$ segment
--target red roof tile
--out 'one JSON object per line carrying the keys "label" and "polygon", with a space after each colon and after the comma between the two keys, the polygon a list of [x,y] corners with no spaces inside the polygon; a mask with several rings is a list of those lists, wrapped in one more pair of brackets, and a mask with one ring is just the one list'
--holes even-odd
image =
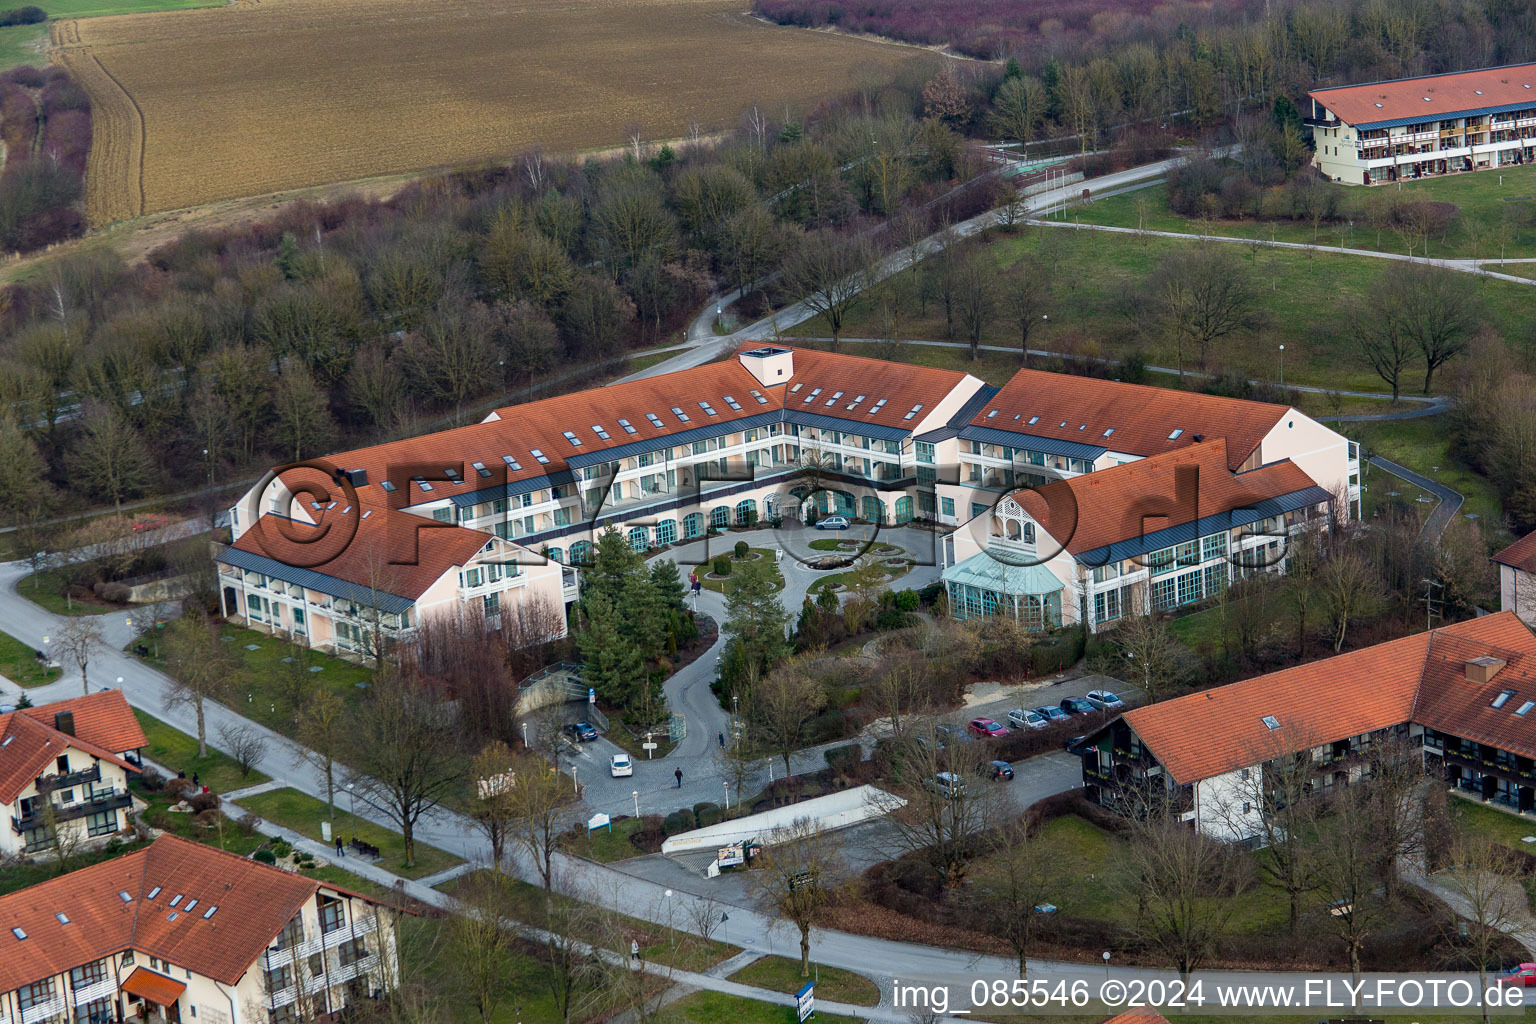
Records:
{"label": "red roof tile", "polygon": [[1237,475],[1230,471],[1226,438],[1221,437],[1182,449],[1014,493],[1011,497],[1053,538],[1075,555],[1201,518],[1248,507],[1260,501],[1299,491],[1315,484],[1308,474],[1287,460]]}
{"label": "red roof tile", "polygon": [[1171,1024],[1168,1020],[1160,1014],[1149,1010],[1130,1010],[1114,1016],[1105,1020],[1100,1024]]}
{"label": "red roof tile", "polygon": [[1533,531],[1493,556],[1493,561],[1530,573],[1536,573],[1536,531]]}
{"label": "red roof tile", "polygon": [[1080,442],[1145,457],[1189,447],[1197,434],[1226,437],[1231,470],[1240,467],[1288,410],[1286,406],[1027,369],[1017,372],[970,424],[1042,437]]}
{"label": "red roof tile", "polygon": [[138,721],[121,690],[110,689],[79,697],[69,698],[19,710],[23,714],[47,725],[53,725],[57,714],[63,712],[73,712],[75,735],[102,748],[117,753],[140,750],[148,742]]}
{"label": "red roof tile", "polygon": [[[453,567],[463,565],[492,539],[488,534],[400,511],[363,504],[334,510],[311,511],[317,521],[314,525],[269,514],[261,517],[261,529],[253,528],[242,534],[232,547],[347,581],[370,590],[414,600]],[[308,470],[296,470],[284,475],[289,482],[310,475]]]}
{"label": "red roof tile", "polygon": [[[1515,715],[1527,692],[1536,701],[1536,638],[1511,612],[1502,612],[1129,711],[1123,717],[1176,782],[1186,785],[1277,756],[1411,721],[1536,757],[1536,720]],[[1465,680],[1465,660],[1491,654],[1510,663],[1486,685]],[[1517,691],[1499,710],[1487,705],[1505,687]],[[1262,721],[1272,715],[1279,727],[1272,730]]]}
{"label": "red roof tile", "polygon": [[1421,118],[1428,121],[1495,106],[1521,105],[1536,108],[1536,63],[1324,89],[1315,90],[1308,94],[1344,122],[1355,125],[1407,118]]}
{"label": "red roof tile", "polygon": [[[31,712],[51,710],[59,704],[49,704],[41,708],[23,709],[0,716],[0,804],[12,803],[39,777],[52,772],[57,759],[72,748],[99,759],[109,761],[131,772],[137,772],[138,768],[120,758],[118,753],[138,747],[106,748],[82,736],[77,723],[76,734],[66,734],[53,726],[51,714],[45,722]],[[123,730],[107,734],[114,741],[129,738]],[[140,731],[138,738],[140,747],[146,743]]]}
{"label": "red roof tile", "polygon": [[185,983],[142,967],[134,970],[122,984],[122,990],[131,994],[139,996],[159,1006],[171,1006],[187,988]]}
{"label": "red roof tile", "polygon": [[[235,984],[284,926],[321,885],[317,881],[166,834],[145,848],[0,897],[0,917],[7,929],[0,932],[0,991],[6,991],[130,948],[227,984]],[[27,937],[19,940],[8,929],[20,927]],[[182,897],[175,909],[169,903],[177,895]],[[153,900],[147,894],[159,887]]]}

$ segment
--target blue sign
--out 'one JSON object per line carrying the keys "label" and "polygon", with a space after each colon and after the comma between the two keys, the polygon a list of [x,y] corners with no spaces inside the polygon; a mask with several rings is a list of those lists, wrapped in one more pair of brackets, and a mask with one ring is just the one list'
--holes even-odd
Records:
{"label": "blue sign", "polygon": [[588,700],[589,704],[595,704],[595,688],[589,687],[588,692]]}
{"label": "blue sign", "polygon": [[796,993],[797,1017],[797,1022],[803,1022],[814,1015],[814,982],[808,982],[803,988]]}

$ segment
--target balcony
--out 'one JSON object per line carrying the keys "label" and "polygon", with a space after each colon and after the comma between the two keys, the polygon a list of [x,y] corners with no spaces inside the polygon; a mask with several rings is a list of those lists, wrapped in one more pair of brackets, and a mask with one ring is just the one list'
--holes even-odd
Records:
{"label": "balcony", "polygon": [[23,1010],[20,1017],[21,1024],[35,1024],[64,1014],[68,1008],[65,999],[61,994],[47,1001],[35,1004]]}
{"label": "balcony", "polygon": [[46,788],[54,791],[72,788],[76,786],[99,781],[101,776],[100,763],[95,763],[89,768],[61,774],[40,775],[34,782],[40,794]]}
{"label": "balcony", "polygon": [[73,994],[73,1001],[76,1006],[115,996],[117,992],[117,984],[115,978],[107,977],[99,981],[74,989]]}
{"label": "balcony", "polygon": [[[92,814],[130,807],[132,803],[132,795],[125,790],[115,790],[88,800],[52,807],[52,818],[54,822],[73,820]],[[11,817],[13,831],[18,835],[45,827],[48,817],[44,811],[37,810],[24,817]]]}
{"label": "balcony", "polygon": [[1513,764],[1492,758],[1485,758],[1447,749],[1442,756],[1445,763],[1459,766],[1526,785],[1536,785],[1536,771],[1519,768],[1517,763]]}

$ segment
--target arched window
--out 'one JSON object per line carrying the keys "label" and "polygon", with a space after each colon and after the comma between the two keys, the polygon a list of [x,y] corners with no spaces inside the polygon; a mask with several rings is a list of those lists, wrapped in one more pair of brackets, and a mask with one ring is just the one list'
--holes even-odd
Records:
{"label": "arched window", "polygon": [[638,526],[630,529],[628,533],[628,539],[633,551],[642,552],[650,547],[648,527]]}
{"label": "arched window", "polygon": [[564,552],[562,548],[554,547],[547,550],[546,557],[554,562],[564,563]]}
{"label": "arched window", "polygon": [[904,496],[897,499],[895,503],[894,510],[895,521],[898,523],[904,523],[913,519],[913,504],[911,496]]}
{"label": "arched window", "polygon": [[710,523],[713,528],[723,530],[728,528],[730,524],[731,509],[727,506],[719,506],[712,509],[710,515]]}
{"label": "arched window", "polygon": [[665,520],[658,523],[656,527],[656,542],[658,546],[668,545],[675,542],[677,538],[677,524],[675,520]]}
{"label": "arched window", "polygon": [[878,497],[865,495],[862,499],[862,508],[861,517],[876,524],[883,522],[883,506]]}
{"label": "arched window", "polygon": [[757,521],[757,506],[754,499],[744,499],[735,506],[735,521],[737,526],[747,526],[754,525]]}
{"label": "arched window", "polygon": [[584,566],[592,564],[593,558],[592,543],[587,541],[574,541],[570,547],[570,560],[572,565]]}
{"label": "arched window", "polygon": [[704,532],[704,517],[702,513],[695,512],[683,517],[683,535],[685,539],[701,537]]}
{"label": "arched window", "polygon": [[1009,539],[1016,540],[1021,540],[1021,529],[1019,521],[1012,519],[1006,521],[1007,535]]}

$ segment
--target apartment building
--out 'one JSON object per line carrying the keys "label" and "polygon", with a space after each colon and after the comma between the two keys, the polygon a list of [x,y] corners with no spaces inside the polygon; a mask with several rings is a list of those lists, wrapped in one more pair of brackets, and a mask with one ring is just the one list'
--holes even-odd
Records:
{"label": "apartment building", "polygon": [[1281,760],[1308,754],[1318,789],[1355,782],[1368,768],[1370,751],[1389,741],[1421,758],[1426,770],[1471,795],[1524,813],[1536,810],[1536,672],[1536,637],[1512,612],[1502,612],[1129,711],[1090,734],[1083,744],[1082,769],[1088,799],[1132,814],[1155,802],[1171,809],[1202,832],[1223,840],[1246,841],[1257,835],[1267,772]]}
{"label": "apartment building", "polygon": [[128,777],[140,770],[139,751],[148,743],[121,690],[105,690],[89,695],[0,714],[0,802],[8,811],[9,827],[0,828],[0,855],[45,855],[62,847],[72,850],[102,842],[129,826],[134,800],[128,788]]}
{"label": "apartment building", "polygon": [[1350,184],[1374,184],[1526,164],[1536,160],[1536,64],[1520,64],[1479,70],[1315,90],[1309,94],[1303,121],[1311,128],[1315,145],[1313,164],[1332,180]]}
{"label": "apartment building", "polygon": [[[1341,436],[1290,408],[1026,370],[998,389],[966,373],[784,346],[750,344],[718,363],[495,411],[478,424],[328,457],[333,470],[289,469],[247,493],[231,512],[236,544],[223,555],[225,613],[288,630],[315,645],[354,649],[369,617],[405,638],[423,616],[457,609],[485,615],[515,600],[508,594],[486,604],[487,586],[518,590],[515,599],[569,604],[601,530],[617,528],[638,552],[710,536],[718,531],[820,511],[892,526],[921,519],[949,537],[933,554],[950,566],[986,548],[993,508],[1019,488],[1098,472],[1223,436],[1234,473],[1289,459],[1322,488],[1359,500],[1358,453]],[[382,564],[410,560],[400,579],[383,583]],[[305,482],[328,488],[324,502],[300,491]],[[497,543],[469,562],[476,538]],[[338,605],[349,617],[347,627],[335,621]],[[294,539],[272,541],[279,527]]]}
{"label": "apartment building", "polygon": [[1533,531],[1493,556],[1493,561],[1499,566],[1501,609],[1513,612],[1529,625],[1536,627],[1536,531]]}
{"label": "apartment building", "polygon": [[144,848],[0,897],[0,1022],[7,1024],[100,1024],[155,1021],[164,1024],[294,1024],[332,1014],[391,989],[396,978],[395,911],[357,893],[166,834]]}

